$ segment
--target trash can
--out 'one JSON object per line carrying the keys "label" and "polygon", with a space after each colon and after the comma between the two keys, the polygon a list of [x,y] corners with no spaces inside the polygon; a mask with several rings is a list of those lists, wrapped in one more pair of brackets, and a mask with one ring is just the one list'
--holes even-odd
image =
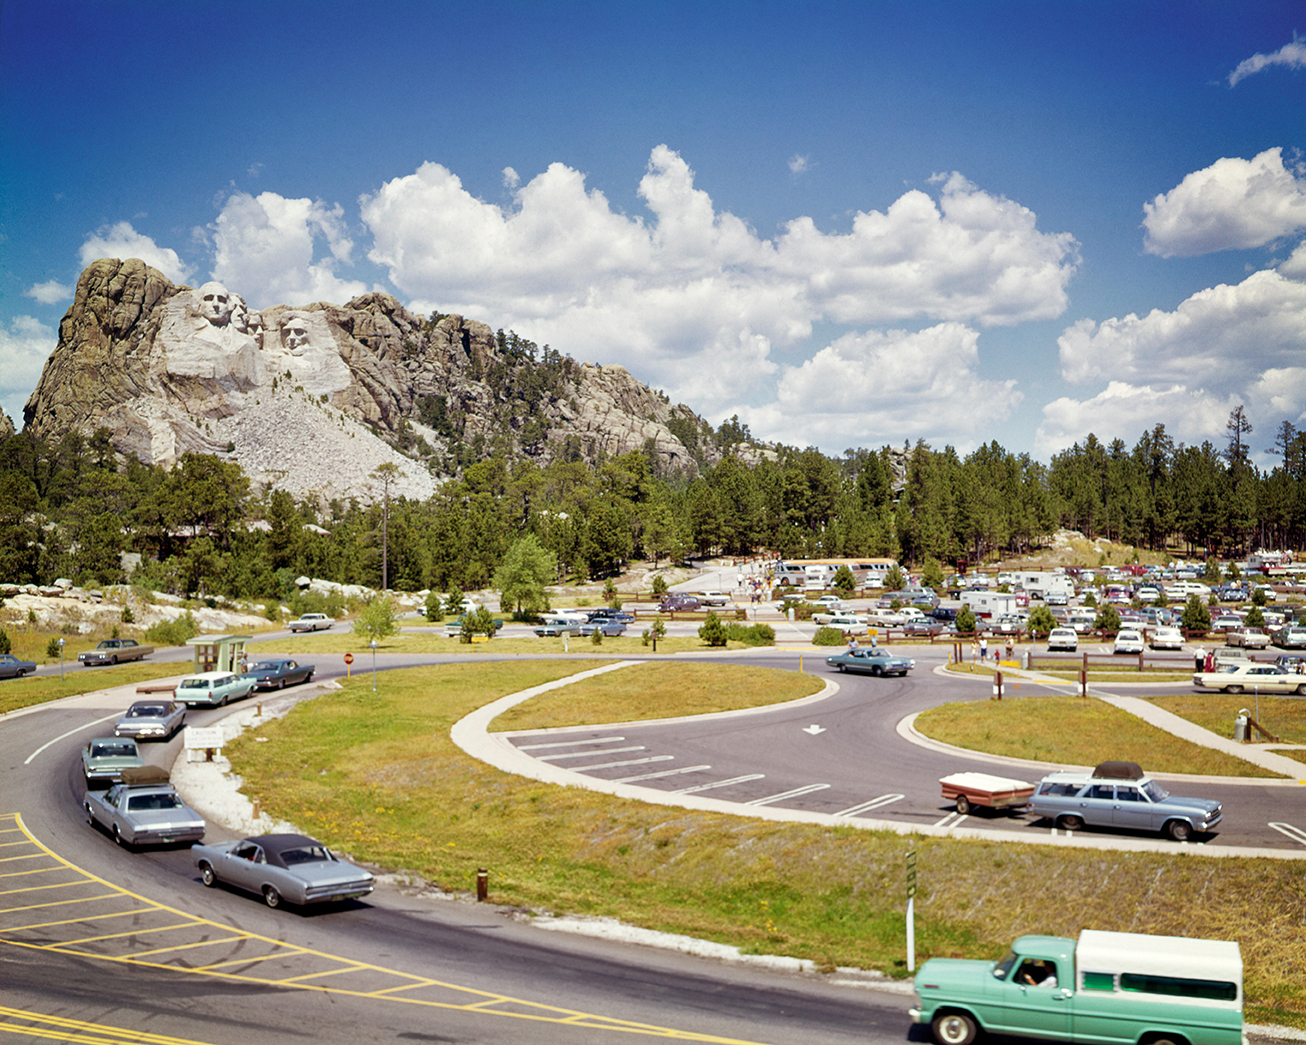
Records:
{"label": "trash can", "polygon": [[1246,742],[1248,738],[1249,713],[1247,709],[1241,709],[1235,720],[1233,739],[1239,742]]}

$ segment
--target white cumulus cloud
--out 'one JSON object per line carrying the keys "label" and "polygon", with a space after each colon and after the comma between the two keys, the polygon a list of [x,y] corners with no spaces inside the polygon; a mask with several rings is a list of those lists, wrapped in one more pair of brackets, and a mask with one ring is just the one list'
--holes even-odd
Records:
{"label": "white cumulus cloud", "polygon": [[1071,235],[1040,232],[1029,209],[979,189],[958,174],[940,176],[937,195],[913,189],[882,212],[860,212],[847,233],[823,233],[809,217],[796,218],[774,239],[763,239],[739,217],[717,209],[681,155],[664,145],[654,148],[638,191],[648,213],[634,216],[615,211],[602,191],[587,186],[583,174],[558,162],[519,187],[509,208],[478,200],[449,169],[432,162],[360,199],[362,218],[374,237],[369,255],[420,310],[455,311],[518,329],[584,359],[621,363],[645,380],[710,411],[740,401],[739,385],[756,387],[773,368],[769,357],[797,346],[820,320],[860,326],[948,321],[991,327],[1059,316],[1067,304],[1066,287],[1078,265],[1077,245]]}
{"label": "white cumulus cloud", "polygon": [[71,302],[74,292],[74,288],[60,283],[54,280],[36,284],[23,291],[24,295],[32,298],[45,305],[56,305],[66,302]]}
{"label": "white cumulus cloud", "polygon": [[1285,45],[1277,51],[1269,54],[1258,53],[1240,63],[1228,76],[1228,81],[1231,88],[1244,78],[1274,66],[1284,66],[1291,69],[1306,67],[1306,43],[1295,39],[1290,43]]}
{"label": "white cumulus cloud", "polygon": [[788,161],[788,166],[791,173],[796,176],[806,172],[811,169],[812,165],[808,156],[796,154]]}
{"label": "white cumulus cloud", "polygon": [[960,323],[948,322],[918,331],[863,332],[844,335],[800,365],[783,368],[774,404],[738,411],[758,437],[794,444],[840,448],[894,444],[904,439],[966,443],[968,436],[979,442],[1012,413],[1022,399],[1014,380],[992,381],[978,378],[978,332]]}
{"label": "white cumulus cloud", "polygon": [[22,425],[22,409],[37,383],[45,363],[56,344],[56,331],[31,316],[19,315],[13,317],[8,328],[0,327],[0,393],[0,408],[18,425]]}
{"label": "white cumulus cloud", "polygon": [[1086,398],[1062,397],[1044,407],[1044,420],[1035,436],[1039,453],[1055,453],[1093,431],[1102,440],[1118,437],[1131,441],[1153,424],[1162,422],[1175,440],[1221,442],[1230,409],[1243,403],[1256,424],[1270,427],[1285,419],[1297,424],[1306,414],[1306,283],[1285,277],[1281,272],[1267,270],[1254,273],[1238,285],[1218,285],[1190,296],[1173,311],[1154,310],[1145,316],[1132,315],[1102,321],[1082,320],[1067,328],[1058,340],[1063,378],[1071,384],[1105,383],[1105,387]]}
{"label": "white cumulus cloud", "polygon": [[137,232],[129,222],[123,221],[89,234],[79,251],[80,260],[83,267],[101,258],[116,258],[120,259],[137,258],[157,269],[174,282],[186,283],[194,271],[192,267],[184,263],[176,252],[169,248],[158,247],[152,238]]}
{"label": "white cumulus cloud", "polygon": [[[337,264],[350,264],[353,242],[349,236],[342,207],[305,199],[290,199],[268,191],[256,196],[237,192],[226,200],[217,220],[210,228],[215,249],[212,276],[257,308],[278,304],[304,305],[321,300],[341,303],[368,290],[366,283],[339,278],[336,273]],[[317,258],[318,245],[324,243],[330,256]]]}
{"label": "white cumulus cloud", "polygon": [[1239,158],[1222,158],[1207,168],[1188,174],[1178,186],[1144,205],[1145,250],[1163,257],[1192,256],[1221,250],[1254,248],[1306,228],[1306,173],[1300,164],[1285,168],[1280,147],[1265,150],[1250,161]]}

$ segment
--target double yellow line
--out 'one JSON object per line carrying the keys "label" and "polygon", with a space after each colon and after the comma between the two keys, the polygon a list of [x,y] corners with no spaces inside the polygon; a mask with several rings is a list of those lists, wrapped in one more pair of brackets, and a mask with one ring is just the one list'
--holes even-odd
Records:
{"label": "double yellow line", "polygon": [[[0,945],[248,983],[504,1017],[716,1045],[757,1045],[761,1043],[612,1018],[448,983],[297,946],[214,922],[156,903],[78,868],[38,841],[24,825],[20,814],[0,815]],[[0,1007],[0,1032],[93,1045],[204,1045],[187,1039],[142,1033]],[[37,933],[45,942],[55,928],[154,915],[161,916],[157,925],[40,943],[22,937]],[[101,954],[87,947],[151,935],[160,936],[179,932],[186,934],[178,942]],[[230,949],[212,962],[190,966],[175,960],[215,946],[256,944],[261,952],[230,958]],[[356,989],[321,981],[352,975],[367,981]],[[78,906],[103,902],[115,905],[111,911],[78,915]],[[275,975],[257,976],[251,972],[267,961],[279,966]],[[211,937],[186,932],[193,929],[218,931]],[[292,961],[306,968],[285,968]],[[129,900],[126,910],[115,904]]]}

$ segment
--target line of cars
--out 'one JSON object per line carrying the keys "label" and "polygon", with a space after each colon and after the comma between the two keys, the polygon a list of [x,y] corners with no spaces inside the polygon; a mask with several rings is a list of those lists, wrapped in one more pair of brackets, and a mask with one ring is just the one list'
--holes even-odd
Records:
{"label": "line of cars", "polygon": [[189,707],[218,706],[261,689],[280,688],[292,682],[309,682],[315,668],[284,657],[258,662],[244,673],[206,672],[184,678],[171,696],[156,696],[135,701],[116,722],[113,737],[94,737],[81,752],[86,789],[81,803],[89,825],[108,834],[116,844],[128,849],[149,845],[192,845],[192,859],[205,887],[225,884],[260,896],[269,907],[335,902],[367,895],[374,889],[374,875],[343,860],[318,840],[298,834],[267,834],[224,843],[201,844],[208,828],[202,816],[186,804],[162,767],[145,764],[138,743],[171,738],[184,725]]}

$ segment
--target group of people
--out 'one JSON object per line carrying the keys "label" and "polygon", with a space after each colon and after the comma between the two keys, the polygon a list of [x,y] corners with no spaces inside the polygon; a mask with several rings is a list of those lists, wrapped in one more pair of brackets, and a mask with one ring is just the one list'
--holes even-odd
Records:
{"label": "group of people", "polygon": [[[978,640],[971,643],[971,658],[973,662],[986,663],[989,658],[989,645],[987,637],[981,636]],[[1014,657],[1014,639],[1008,635],[1005,642],[1005,658],[1011,661]],[[993,652],[993,662],[999,662],[1002,655],[999,648],[995,646]]]}

